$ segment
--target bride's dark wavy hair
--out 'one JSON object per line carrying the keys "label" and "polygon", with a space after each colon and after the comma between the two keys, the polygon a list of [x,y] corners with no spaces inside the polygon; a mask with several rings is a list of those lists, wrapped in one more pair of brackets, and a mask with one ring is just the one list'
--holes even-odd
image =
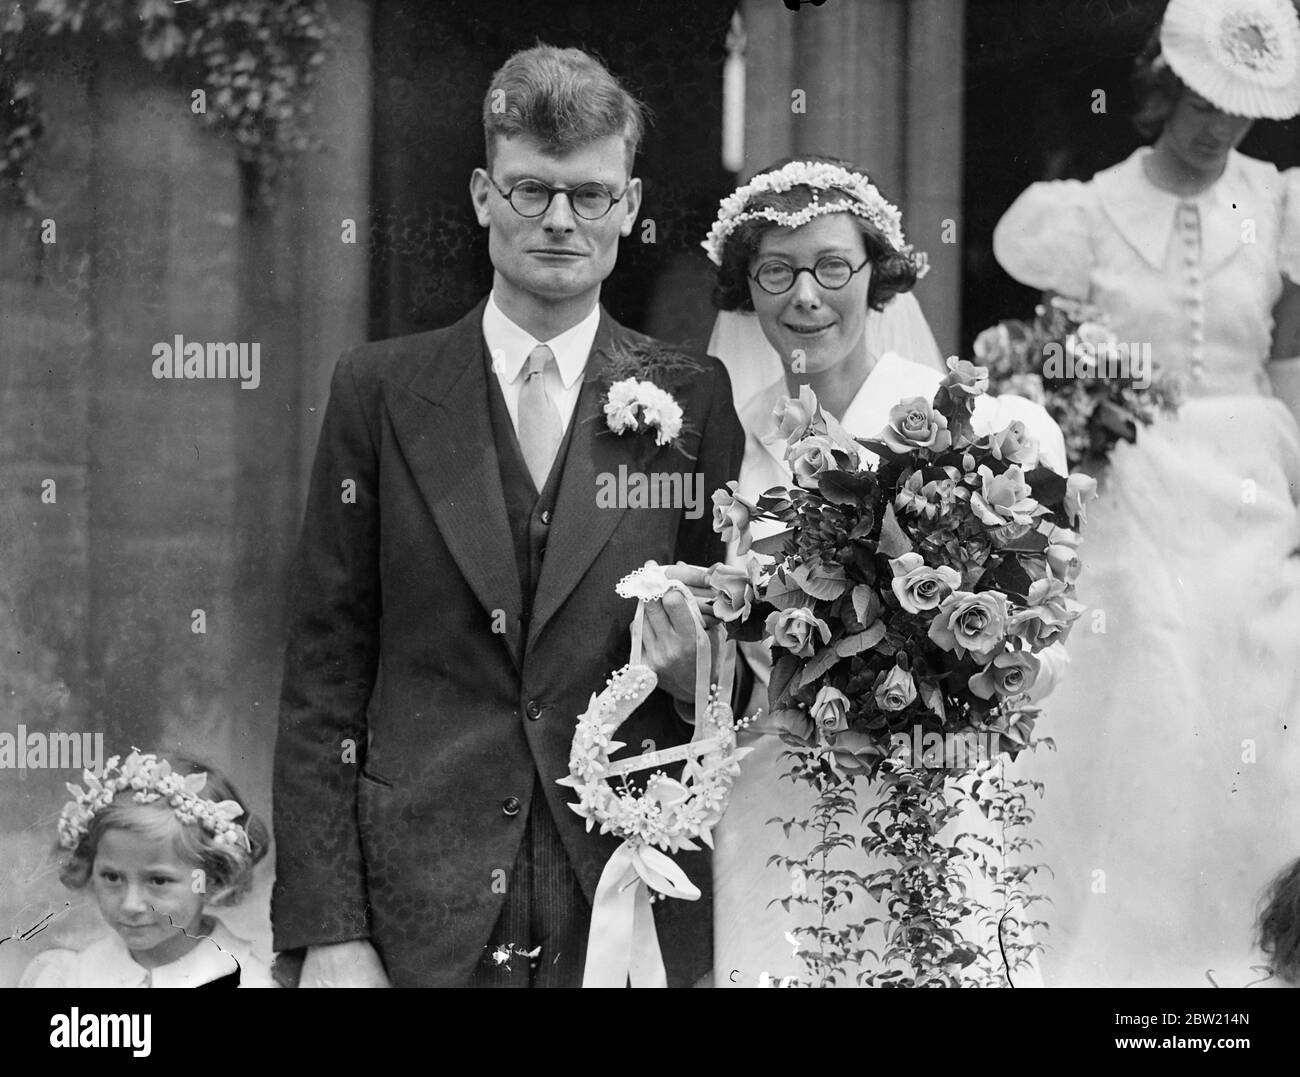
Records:
{"label": "bride's dark wavy hair", "polygon": [[[743,222],[732,231],[724,245],[712,298],[716,308],[728,311],[754,311],[748,274],[750,263],[764,234],[780,226],[762,218]],[[867,301],[870,308],[881,311],[896,294],[912,290],[917,278],[916,269],[911,260],[893,248],[878,229],[869,221],[854,214],[848,214],[863,236],[871,267]],[[812,202],[811,191],[807,186],[797,186],[786,192],[765,192],[751,198],[744,207],[745,212],[765,208],[787,213],[799,212]],[[755,173],[755,177],[778,170],[795,161],[831,164],[861,174],[863,169],[843,159],[817,154],[801,154],[784,158]],[[852,197],[842,192],[819,192],[820,201],[849,201]]]}
{"label": "bride's dark wavy hair", "polygon": [[1279,873],[1270,884],[1257,922],[1258,943],[1261,949],[1271,960],[1272,971],[1287,983],[1300,986],[1300,858]]}

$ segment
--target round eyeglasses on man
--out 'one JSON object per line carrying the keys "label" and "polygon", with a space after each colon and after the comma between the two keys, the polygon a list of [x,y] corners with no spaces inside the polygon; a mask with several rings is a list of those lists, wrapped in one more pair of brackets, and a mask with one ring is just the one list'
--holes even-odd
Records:
{"label": "round eyeglasses on man", "polygon": [[782,294],[790,290],[801,273],[808,272],[821,287],[835,291],[846,286],[855,274],[871,262],[869,257],[859,266],[853,267],[849,261],[839,256],[829,255],[819,259],[813,267],[794,267],[783,261],[774,260],[763,263],[751,277],[762,289],[770,294]]}
{"label": "round eyeglasses on man", "polygon": [[535,179],[528,178],[520,180],[508,190],[504,190],[489,176],[489,180],[500,195],[507,200],[516,213],[525,218],[534,218],[544,216],[556,194],[565,194],[574,213],[584,220],[597,220],[608,214],[614,205],[624,197],[628,188],[616,196],[603,184],[596,182],[584,183],[572,188],[554,187]]}

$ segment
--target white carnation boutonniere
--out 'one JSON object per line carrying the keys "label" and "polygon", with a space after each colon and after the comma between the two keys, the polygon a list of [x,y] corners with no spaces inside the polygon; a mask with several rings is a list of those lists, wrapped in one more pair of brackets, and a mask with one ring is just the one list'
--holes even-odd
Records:
{"label": "white carnation boutonniere", "polygon": [[670,393],[648,380],[628,377],[611,383],[604,405],[604,412],[609,430],[618,435],[643,429],[655,431],[656,445],[665,446],[675,440],[682,431],[683,413],[681,407]]}

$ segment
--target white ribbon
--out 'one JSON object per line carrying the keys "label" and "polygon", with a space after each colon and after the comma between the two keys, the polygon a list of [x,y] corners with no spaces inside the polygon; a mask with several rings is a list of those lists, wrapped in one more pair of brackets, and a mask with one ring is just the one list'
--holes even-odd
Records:
{"label": "white ribbon", "polygon": [[666,973],[655,927],[649,895],[649,889],[684,900],[698,900],[701,895],[682,870],[665,854],[653,848],[624,841],[614,852],[602,873],[594,898],[583,982],[583,988],[632,987],[663,988],[667,986]]}
{"label": "white ribbon", "polygon": [[[614,852],[601,874],[593,904],[582,987],[635,987],[666,988],[666,975],[650,902],[650,890],[685,900],[699,900],[700,892],[671,857],[653,847],[625,840]],[[725,639],[725,628],[706,629],[692,593],[682,582],[673,580],[663,592],[681,590],[696,628],[695,724],[691,744],[683,756],[711,750],[704,718],[708,702],[714,642],[720,655],[718,678],[720,699],[729,699],[734,672],[735,644]],[[658,599],[643,597],[639,600],[631,631],[630,667],[641,666],[645,602]],[[672,748],[620,761],[617,765],[621,774],[661,764]]]}

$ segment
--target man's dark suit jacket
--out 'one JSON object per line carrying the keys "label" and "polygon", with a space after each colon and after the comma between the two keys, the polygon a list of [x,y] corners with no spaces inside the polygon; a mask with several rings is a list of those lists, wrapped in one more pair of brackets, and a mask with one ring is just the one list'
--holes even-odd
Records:
{"label": "man's dark suit jacket", "polygon": [[[338,362],[316,455],[291,595],[292,607],[275,758],[274,807],[277,871],[272,908],[276,951],[369,937],[395,985],[456,986],[469,980],[502,909],[504,880],[515,862],[531,798],[545,797],[588,901],[617,839],[592,832],[566,804],[572,791],[562,785],[576,718],[628,657],[633,603],[614,594],[617,580],[649,559],[707,565],[723,559],[724,548],[712,529],[711,493],[738,475],[744,444],[727,374],[717,359],[693,355],[700,366],[671,388],[686,417],[681,446],[656,447],[652,431],[610,432],[603,413],[610,357],[654,342],[619,325],[603,311],[579,398],[530,624],[521,623],[522,597],[487,406],[488,382],[480,306],[450,328],[357,347]],[[670,984],[691,984],[711,966],[711,882],[704,852],[676,858],[703,893],[699,902],[665,901],[654,906]],[[620,464],[631,474],[704,473],[702,514],[687,520],[683,508],[599,508],[598,475],[618,475]],[[659,689],[619,732],[631,755],[649,738],[660,748],[690,739],[690,730]]]}

